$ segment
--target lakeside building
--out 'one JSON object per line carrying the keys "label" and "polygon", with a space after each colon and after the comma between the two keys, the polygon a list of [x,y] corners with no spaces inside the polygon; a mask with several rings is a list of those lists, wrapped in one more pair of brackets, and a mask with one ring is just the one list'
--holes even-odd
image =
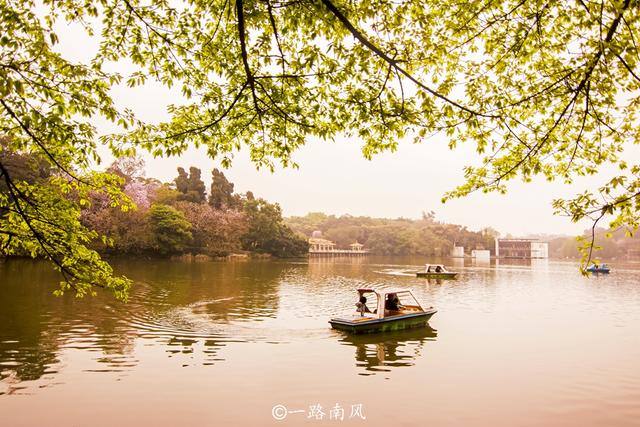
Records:
{"label": "lakeside building", "polygon": [[460,246],[454,246],[451,253],[451,257],[456,258],[464,258],[464,247]]}
{"label": "lakeside building", "polygon": [[478,260],[489,261],[490,259],[490,251],[488,250],[481,249],[471,250],[471,257],[474,259]]}
{"label": "lakeside building", "polygon": [[322,238],[322,233],[319,231],[314,231],[309,241],[309,255],[318,256],[362,256],[368,254],[368,250],[364,249],[364,246],[357,241],[349,245],[350,249],[338,249],[335,243],[329,240]]}
{"label": "lakeside building", "polygon": [[635,247],[633,248],[628,248],[626,254],[627,258],[635,260],[640,259],[640,247]]}
{"label": "lakeside building", "polygon": [[537,239],[516,238],[518,239],[495,239],[495,252],[496,258],[508,258],[531,259],[548,259],[548,242],[543,242]]}

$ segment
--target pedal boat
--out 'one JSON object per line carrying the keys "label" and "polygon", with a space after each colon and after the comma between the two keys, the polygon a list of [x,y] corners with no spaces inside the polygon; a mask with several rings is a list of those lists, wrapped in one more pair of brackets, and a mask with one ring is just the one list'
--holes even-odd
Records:
{"label": "pedal boat", "polygon": [[606,264],[600,264],[602,265],[597,264],[593,264],[587,268],[586,267],[586,271],[593,273],[602,273],[607,274],[611,271],[610,270],[609,266]]}
{"label": "pedal boat", "polygon": [[446,279],[455,279],[458,273],[454,272],[448,271],[444,265],[438,264],[426,264],[424,270],[416,272],[416,277],[423,278]]}
{"label": "pedal boat", "polygon": [[[341,317],[332,318],[329,322],[333,328],[355,334],[382,332],[401,330],[426,326],[429,320],[437,311],[434,307],[423,308],[410,290],[377,290],[366,288],[357,289],[358,295],[357,312]],[[398,298],[397,310],[384,308],[389,306],[388,302],[394,295]],[[365,304],[361,303],[363,297],[367,298]]]}

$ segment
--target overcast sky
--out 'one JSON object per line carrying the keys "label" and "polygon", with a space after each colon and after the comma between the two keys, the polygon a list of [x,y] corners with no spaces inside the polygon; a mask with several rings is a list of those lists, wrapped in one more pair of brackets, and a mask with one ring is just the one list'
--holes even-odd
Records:
{"label": "overcast sky", "polygon": [[[243,152],[237,155],[233,166],[225,172],[237,192],[253,191],[255,195],[280,203],[286,216],[301,215],[315,211],[339,215],[345,214],[395,218],[400,217],[419,218],[423,211],[435,211],[437,220],[465,225],[474,231],[489,225],[504,234],[522,235],[532,233],[579,233],[589,224],[573,225],[568,218],[553,215],[551,202],[555,197],[572,195],[568,188],[543,182],[524,184],[515,181],[507,195],[477,193],[462,199],[451,200],[443,205],[440,200],[443,194],[462,181],[462,168],[473,156],[466,150],[449,151],[441,141],[435,140],[418,145],[402,144],[397,152],[379,155],[369,162],[361,156],[359,142],[342,140],[334,143],[312,142],[296,153],[295,158],[300,164],[300,169],[279,169],[272,173],[266,170],[257,171]],[[193,165],[202,169],[204,178],[208,179],[211,169],[219,164],[194,150],[179,158],[152,159],[145,155],[148,175],[170,182],[176,175],[175,167]]]}
{"label": "overcast sky", "polygon": [[[238,153],[232,167],[224,172],[227,178],[234,183],[236,192],[253,191],[255,195],[280,204],[285,216],[300,215],[316,211],[339,215],[345,214],[395,218],[400,217],[419,218],[423,211],[434,211],[438,220],[467,226],[471,231],[490,226],[504,235],[522,236],[534,233],[565,234],[577,234],[589,226],[589,221],[574,225],[568,218],[554,215],[551,203],[554,198],[571,196],[587,189],[593,189],[604,183],[603,178],[592,177],[581,179],[571,186],[539,180],[526,184],[516,181],[511,182],[507,195],[480,193],[441,204],[442,194],[463,182],[463,166],[478,163],[479,159],[471,145],[461,146],[453,151],[449,150],[445,140],[437,136],[418,145],[401,141],[397,152],[378,155],[371,161],[365,160],[360,151],[362,142],[338,137],[335,142],[311,141],[294,155],[300,169],[277,169],[273,174],[267,170],[256,170],[249,160],[247,151]],[[173,92],[157,84],[151,83],[131,90],[124,85],[113,90],[114,97],[119,106],[132,108],[140,118],[152,122],[167,119],[166,105],[180,98],[177,87]],[[147,175],[168,182],[175,178],[177,167],[199,166],[208,188],[211,168],[220,167],[218,160],[207,158],[203,151],[192,149],[180,158],[154,159],[146,153],[141,153],[146,162]],[[84,62],[95,53],[96,42],[90,39],[77,27],[67,26],[58,30],[61,42],[57,49],[67,57]],[[113,159],[106,148],[101,150],[105,168]],[[98,129],[102,132],[113,131],[113,126],[98,120]],[[127,66],[119,63],[118,71],[126,75]]]}

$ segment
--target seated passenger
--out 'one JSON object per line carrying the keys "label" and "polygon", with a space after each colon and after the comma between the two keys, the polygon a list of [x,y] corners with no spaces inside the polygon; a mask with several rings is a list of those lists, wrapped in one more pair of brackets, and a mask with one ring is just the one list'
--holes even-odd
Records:
{"label": "seated passenger", "polygon": [[443,270],[444,269],[440,266],[437,266],[435,270],[437,272],[442,272]]}
{"label": "seated passenger", "polygon": [[355,304],[357,308],[357,311],[361,313],[361,316],[364,316],[364,312],[369,313],[371,312],[367,306],[366,304],[367,300],[366,296],[361,296],[358,302]]}
{"label": "seated passenger", "polygon": [[399,304],[399,300],[398,296],[394,293],[390,294],[388,294],[385,303],[385,309],[388,310],[397,311],[400,309],[401,305]]}

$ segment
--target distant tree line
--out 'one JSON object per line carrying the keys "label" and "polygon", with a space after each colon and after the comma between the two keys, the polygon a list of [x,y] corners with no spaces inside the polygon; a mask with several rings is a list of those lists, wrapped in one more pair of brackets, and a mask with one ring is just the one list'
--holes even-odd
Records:
{"label": "distant tree line", "polygon": [[[118,177],[121,189],[132,201],[131,210],[113,205],[108,195],[98,191],[91,193],[80,212],[81,224],[94,232],[92,241],[88,245],[100,253],[117,254],[154,255],[203,254],[213,256],[225,256],[232,253],[245,252],[268,254],[278,257],[299,256],[308,252],[307,240],[297,235],[284,223],[279,205],[254,196],[250,191],[245,194],[234,193],[234,184],[229,182],[222,171],[213,168],[210,190],[208,194],[199,168],[190,167],[188,172],[180,166],[177,170],[178,174],[172,183],[163,183],[156,179],[144,177],[144,161],[138,158],[127,157],[116,160],[107,171]],[[14,179],[32,183],[46,180],[52,175],[52,169],[32,155],[0,152],[2,163],[11,169]],[[0,197],[8,190],[0,184]],[[72,192],[67,197],[75,197]]]}
{"label": "distant tree line", "polygon": [[449,256],[454,246],[463,246],[468,253],[473,249],[487,249],[494,253],[494,242],[499,233],[489,227],[477,232],[471,231],[463,226],[443,223],[436,220],[433,212],[423,213],[422,218],[416,220],[403,218],[391,219],[364,217],[357,217],[346,215],[338,217],[317,212],[301,217],[293,217],[286,219],[286,223],[296,232],[309,236],[316,230],[321,231],[323,238],[333,241],[339,247],[345,248],[356,241],[365,245],[365,248],[374,254],[387,255],[404,255]]}
{"label": "distant tree line", "polygon": [[[494,253],[494,240],[500,234],[491,227],[472,232],[465,227],[436,221],[434,212],[426,212],[417,220],[404,218],[392,219],[329,215],[317,212],[284,219],[279,205],[254,196],[252,192],[240,194],[234,192],[234,186],[219,169],[213,169],[208,193],[199,168],[177,168],[177,177],[170,183],[163,183],[156,179],[145,177],[143,160],[127,157],[115,161],[107,170],[119,179],[121,189],[133,202],[130,210],[115,205],[106,193],[94,192],[80,211],[81,224],[94,232],[90,246],[102,253],[146,255],[204,254],[212,256],[224,256],[232,253],[245,252],[270,254],[277,257],[301,256],[308,251],[307,238],[318,229],[325,238],[344,248],[357,241],[373,254],[441,256],[449,255],[454,245],[464,247],[467,254],[473,249],[487,249]],[[43,185],[57,173],[47,162],[37,156],[0,150],[2,163],[16,180]],[[640,258],[640,240],[623,229],[609,230],[598,228],[594,233],[597,250],[593,257],[606,260],[617,258]],[[554,258],[579,258],[579,241],[574,237],[549,238],[549,257]],[[0,198],[7,194],[9,188],[0,180]],[[591,229],[584,233],[583,239],[591,239]],[[7,213],[0,208],[0,221]],[[65,198],[75,197],[71,191]],[[64,196],[57,202],[64,205]],[[26,247],[23,254],[30,255]]]}
{"label": "distant tree line", "polygon": [[[592,259],[606,260],[626,258],[631,259],[640,259],[640,238],[636,235],[632,235],[629,230],[622,228],[615,230],[609,230],[602,228],[596,228],[593,232],[595,247]],[[553,258],[579,258],[580,256],[578,249],[581,244],[579,240],[590,240],[592,237],[592,229],[584,231],[583,235],[577,238],[573,237],[558,237],[549,241],[549,256]]]}
{"label": "distant tree line", "polygon": [[[491,255],[495,255],[495,238],[500,237],[497,231],[489,227],[476,231],[470,231],[466,227],[437,221],[433,212],[424,212],[421,219],[408,219],[404,218],[392,219],[364,217],[345,215],[339,217],[318,212],[285,219],[287,225],[300,234],[309,236],[316,230],[322,231],[322,238],[333,241],[341,249],[357,241],[373,254],[386,255],[405,255],[448,256],[454,246],[463,246],[467,255],[474,249],[485,249],[490,251]],[[597,228],[594,231],[595,250],[592,258],[604,260],[616,258],[640,259],[640,239],[624,228],[613,230]],[[552,237],[547,235],[533,236],[549,242],[549,257],[561,259],[580,259],[582,242],[591,240],[592,229],[584,231],[583,236],[566,236]]]}
{"label": "distant tree line", "polygon": [[[362,243],[371,254],[390,255],[448,256],[454,246],[463,246],[467,255],[474,249],[485,249],[495,256],[495,238],[499,237],[499,232],[489,227],[476,231],[470,231],[466,227],[437,221],[433,212],[423,213],[422,218],[416,220],[403,218],[391,219],[344,215],[339,217],[317,212],[301,216],[288,218],[284,221],[292,230],[309,237],[316,230],[322,231],[322,237],[335,243],[339,248],[348,248],[349,244],[356,242]],[[640,238],[632,234],[625,227],[613,231],[597,227],[594,231],[595,250],[592,258],[603,260],[608,260],[616,258],[640,259]],[[580,237],[570,236],[551,237],[547,235],[539,236],[543,241],[549,241],[549,257],[560,259],[578,259],[582,256],[579,250],[584,240],[590,240],[592,231],[588,229]]]}

